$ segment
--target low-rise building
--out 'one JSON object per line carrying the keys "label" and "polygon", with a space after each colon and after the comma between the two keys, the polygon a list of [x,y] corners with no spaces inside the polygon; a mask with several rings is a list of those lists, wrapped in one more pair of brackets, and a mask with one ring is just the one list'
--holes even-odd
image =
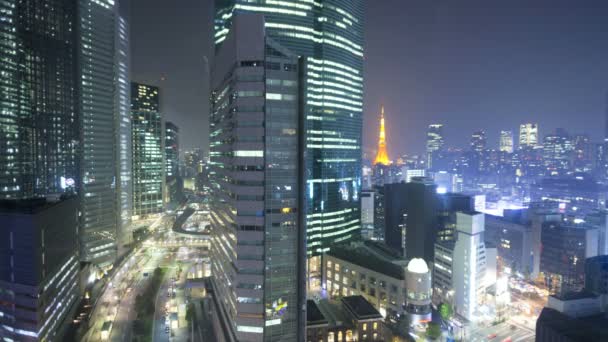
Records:
{"label": "low-rise building", "polygon": [[323,265],[323,280],[327,294],[331,297],[358,295],[365,297],[382,315],[393,314],[401,314],[405,312],[406,298],[405,271],[405,260],[398,258],[397,255],[391,255],[390,249],[383,250],[379,248],[379,244],[370,243],[348,246],[333,247],[331,251],[326,254]]}
{"label": "low-rise building", "polygon": [[380,341],[384,340],[384,328],[382,315],[362,296],[347,296],[338,301],[334,301],[322,300],[317,303],[311,300],[307,300],[307,310],[306,341],[312,342]]}

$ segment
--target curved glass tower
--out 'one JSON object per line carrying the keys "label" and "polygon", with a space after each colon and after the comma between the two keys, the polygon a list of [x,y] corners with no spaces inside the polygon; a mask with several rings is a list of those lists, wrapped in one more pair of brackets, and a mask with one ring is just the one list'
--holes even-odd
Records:
{"label": "curved glass tower", "polygon": [[363,87],[363,0],[303,0],[299,1],[257,0],[216,0],[215,39],[216,46],[222,43],[228,33],[233,17],[240,12],[252,12],[264,14],[267,35],[283,46],[305,58],[303,99],[304,103],[306,135],[307,231],[307,253],[311,260],[309,271],[312,278],[319,269],[319,256],[330,249],[333,244],[360,237],[359,193],[361,181],[361,142]]}

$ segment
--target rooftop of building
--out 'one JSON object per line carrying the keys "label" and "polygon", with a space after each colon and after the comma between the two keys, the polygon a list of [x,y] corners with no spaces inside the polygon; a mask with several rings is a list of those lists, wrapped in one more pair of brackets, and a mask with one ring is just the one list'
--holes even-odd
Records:
{"label": "rooftop of building", "polygon": [[535,187],[540,188],[566,189],[570,189],[580,191],[592,191],[594,192],[603,190],[605,187],[600,185],[594,178],[586,174],[575,174],[571,176],[553,177],[546,177],[541,179],[534,184]]}
{"label": "rooftop of building", "polygon": [[342,302],[345,308],[349,310],[353,315],[353,316],[359,320],[376,319],[382,319],[383,317],[364,297],[359,295],[360,296],[350,296],[342,298]]}
{"label": "rooftop of building", "polygon": [[307,324],[308,326],[313,325],[326,324],[328,323],[327,319],[323,315],[318,306],[313,300],[307,300],[307,312],[306,310],[307,318]]}
{"label": "rooftop of building", "polygon": [[603,264],[608,263],[608,255],[601,255],[592,257],[586,259],[586,263],[599,263]]}
{"label": "rooftop of building", "polygon": [[[537,321],[537,337],[544,329],[548,328],[564,337],[568,338],[572,341],[608,341],[608,318],[603,314],[579,318],[572,318],[556,310],[544,307]],[[543,329],[539,329],[541,325]]]}
{"label": "rooftop of building", "polygon": [[382,257],[387,260],[394,261],[402,259],[401,254],[396,250],[385,244],[381,242],[369,240],[365,240],[364,243],[365,246]]}
{"label": "rooftop of building", "polygon": [[577,300],[591,298],[596,298],[597,296],[590,292],[586,291],[573,291],[562,294],[558,294],[550,296],[553,297],[557,299],[562,301]]}
{"label": "rooftop of building", "polygon": [[63,195],[62,196],[33,198],[12,200],[0,200],[0,214],[28,214],[30,215],[38,213],[72,198],[71,196]]}
{"label": "rooftop of building", "polygon": [[327,254],[334,257],[351,263],[397,279],[404,280],[405,278],[403,267],[395,264],[389,259],[384,259],[380,257],[368,250],[363,246],[359,245],[359,246],[342,245],[333,247]]}
{"label": "rooftop of building", "polygon": [[353,319],[358,320],[383,319],[382,315],[362,296],[348,296],[342,298],[341,301],[320,300],[318,303],[312,300],[307,300],[307,326],[322,325],[326,324],[332,327],[337,327],[342,326],[351,328]]}

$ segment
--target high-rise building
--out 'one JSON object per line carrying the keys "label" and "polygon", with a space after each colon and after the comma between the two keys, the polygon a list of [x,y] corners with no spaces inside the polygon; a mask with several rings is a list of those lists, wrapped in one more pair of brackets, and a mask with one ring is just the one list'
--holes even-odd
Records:
{"label": "high-rise building", "polygon": [[364,239],[372,239],[377,236],[375,229],[375,199],[376,195],[374,190],[362,190],[361,195],[361,213],[362,231],[362,235]]}
{"label": "high-rise building", "polygon": [[126,0],[116,1],[117,14],[116,19],[115,43],[116,49],[115,57],[116,79],[116,107],[117,111],[115,128],[116,132],[116,180],[119,212],[118,233],[119,240],[124,244],[130,240],[130,226],[132,214],[133,193],[132,184],[132,133],[130,104],[131,100],[130,87],[130,27],[129,23],[130,15],[130,2]]}
{"label": "high-rise building", "polygon": [[543,158],[545,169],[545,174],[550,176],[563,175],[568,174],[570,171],[571,157],[573,149],[572,141],[568,133],[562,129],[558,129],[553,133],[546,135],[543,140]]}
{"label": "high-rise building", "polygon": [[174,123],[167,121],[165,124],[165,163],[166,167],[165,171],[167,177],[174,177],[179,175],[179,128]]}
{"label": "high-rise building", "polygon": [[62,332],[71,321],[70,316],[72,308],[80,301],[79,286],[79,275],[80,265],[78,257],[78,197],[55,199],[42,198],[0,201],[0,279],[0,313],[0,337],[5,341],[63,341]]}
{"label": "high-rise building", "polygon": [[484,131],[477,131],[472,134],[471,139],[471,151],[478,153],[482,153],[486,150],[487,140],[486,135]]}
{"label": "high-rise building", "polygon": [[154,86],[136,83],[132,83],[131,90],[132,138],[133,152],[133,214],[136,219],[162,213],[163,209],[163,197],[165,181],[164,142],[159,100],[159,89]]}
{"label": "high-rise building", "polygon": [[[364,0],[323,0],[312,3],[292,0],[280,1],[253,2],[246,0],[216,0],[215,43],[222,44],[237,13],[254,12],[265,15],[265,26],[267,35],[305,60],[304,81],[302,101],[304,105],[306,142],[305,176],[308,188],[306,192],[307,204],[308,255],[310,256],[311,286],[320,289],[320,278],[314,274],[320,272],[320,255],[330,249],[333,244],[346,242],[360,236],[359,194],[361,185],[361,143],[363,88],[363,18]],[[275,64],[267,66],[269,70],[276,68]]]}
{"label": "high-rise building", "polygon": [[435,245],[433,284],[434,284],[434,295],[444,302],[453,303],[456,313],[470,320],[475,318],[475,313],[485,290],[486,262],[486,250],[483,236],[484,230],[484,214],[476,212],[457,212],[457,237],[455,241],[439,242]]}
{"label": "high-rise building", "polygon": [[0,179],[0,198],[11,199],[25,198],[69,191],[79,185],[80,173],[80,127],[77,88],[79,77],[77,70],[77,57],[78,45],[76,33],[78,25],[76,4],[68,1],[9,0],[0,2],[0,52],[2,59],[0,66]]}
{"label": "high-rise building", "polygon": [[[300,105],[300,64],[298,56],[277,43],[264,29],[264,17],[259,14],[236,13],[229,32],[215,56],[216,64],[212,72],[212,98],[210,120],[210,150],[209,173],[212,239],[211,250],[212,270],[218,321],[225,326],[226,340],[251,341],[303,341],[305,335],[306,235],[302,223],[306,217],[303,208],[305,185],[303,175],[303,115]],[[321,230],[310,233],[321,234]]]}
{"label": "high-rise building", "polygon": [[391,163],[387,150],[386,145],[385,120],[384,115],[384,108],[382,105],[381,110],[380,125],[378,145],[378,149],[376,157],[373,164],[377,165],[379,164],[387,166]]}
{"label": "high-rise building", "polygon": [[[81,185],[81,202],[82,210],[80,234],[81,260],[93,263],[102,268],[109,267],[115,259],[117,250],[117,225],[119,220],[117,200],[117,155],[115,146],[118,140],[116,136],[116,116],[119,111],[116,107],[116,60],[115,53],[116,37],[116,2],[112,0],[78,0],[79,34],[80,72],[80,104],[82,135],[82,151],[83,155]],[[119,72],[124,77],[124,71]],[[120,130],[124,133],[124,127]]]}
{"label": "high-rise building", "polygon": [[538,124],[530,123],[520,124],[519,141],[519,149],[528,148],[533,148],[538,145],[540,141],[539,142]]}
{"label": "high-rise building", "polygon": [[571,167],[573,172],[578,172],[589,173],[594,170],[594,160],[593,145],[591,144],[589,136],[585,134],[577,134],[572,137],[572,163]]}
{"label": "high-rise building", "polygon": [[432,169],[440,157],[444,145],[443,126],[442,124],[432,124],[428,126],[426,142],[427,165],[427,169]]}
{"label": "high-rise building", "polygon": [[514,146],[513,135],[512,131],[501,131],[500,133],[499,150],[500,152],[513,153],[514,149]]}

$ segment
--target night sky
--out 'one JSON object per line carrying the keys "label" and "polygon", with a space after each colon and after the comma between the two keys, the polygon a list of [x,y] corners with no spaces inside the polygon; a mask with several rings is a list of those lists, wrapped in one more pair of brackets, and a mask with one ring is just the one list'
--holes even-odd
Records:
{"label": "night sky", "polygon": [[[519,123],[538,122],[542,136],[557,127],[564,127],[573,133],[587,132],[596,140],[602,138],[608,77],[608,0],[513,0],[509,1],[465,0],[454,1],[398,0],[367,0],[366,25],[365,101],[364,146],[373,149],[377,139],[377,120],[381,102],[385,105],[389,153],[392,159],[403,153],[418,153],[423,152],[426,126],[431,123],[445,124],[447,144],[451,146],[466,146],[473,130],[486,129],[490,147],[497,147],[499,130],[505,129],[517,131]],[[212,62],[212,0],[132,0],[132,80],[161,85],[162,108],[167,118],[180,126],[182,147],[207,147],[207,130],[208,100],[204,55]]]}

